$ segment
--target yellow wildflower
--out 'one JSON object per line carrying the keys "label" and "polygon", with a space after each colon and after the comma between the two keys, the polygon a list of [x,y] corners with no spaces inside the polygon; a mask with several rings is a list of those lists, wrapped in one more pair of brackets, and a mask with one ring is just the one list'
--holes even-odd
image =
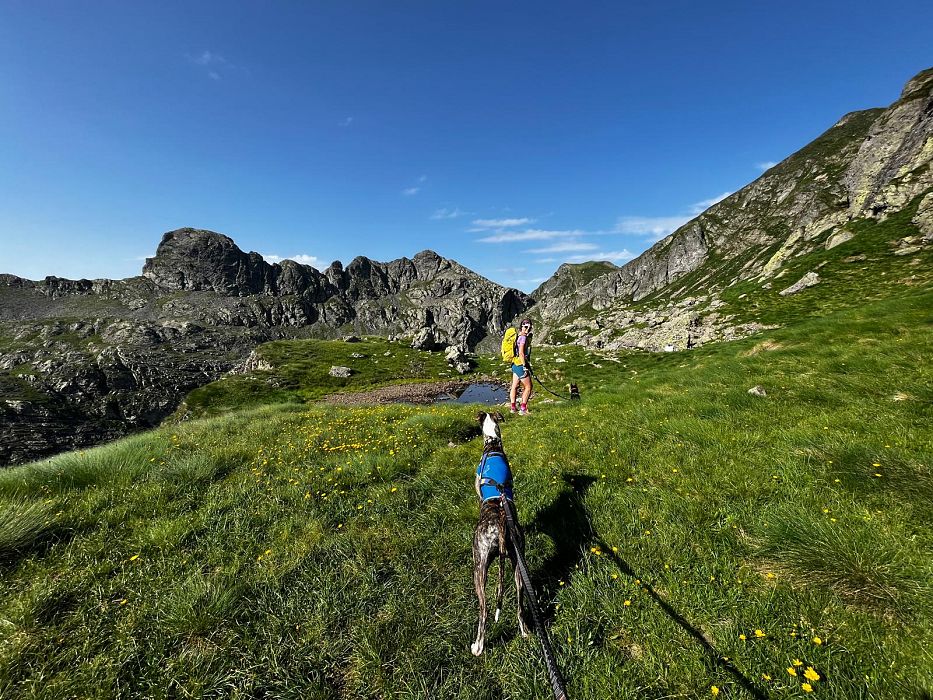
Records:
{"label": "yellow wildflower", "polygon": [[786,669],[789,675],[797,677],[797,673],[794,667],[789,667]]}
{"label": "yellow wildflower", "polygon": [[744,642],[747,638],[745,634],[744,633],[739,635],[739,639]]}
{"label": "yellow wildflower", "polygon": [[720,691],[718,687],[714,685],[711,688],[711,694],[715,697],[719,696]]}
{"label": "yellow wildflower", "polygon": [[769,674],[763,673],[761,675],[763,680],[767,681],[771,681],[773,679],[772,678]]}
{"label": "yellow wildflower", "polygon": [[801,684],[801,689],[808,693],[813,691],[813,688],[811,684],[805,682]]}
{"label": "yellow wildflower", "polygon": [[804,664],[800,660],[795,658],[792,662],[793,666],[798,667],[802,666]]}
{"label": "yellow wildflower", "polygon": [[631,605],[631,600],[628,599],[624,601],[623,605],[627,607]]}
{"label": "yellow wildflower", "polygon": [[815,645],[819,646],[823,643],[821,638],[817,636],[812,640]]}
{"label": "yellow wildflower", "polygon": [[820,680],[821,676],[815,670],[812,666],[808,666],[803,675],[810,681],[816,681]]}
{"label": "yellow wildflower", "polygon": [[766,633],[764,632],[760,629],[755,629],[755,634],[756,638],[762,638],[766,637]]}

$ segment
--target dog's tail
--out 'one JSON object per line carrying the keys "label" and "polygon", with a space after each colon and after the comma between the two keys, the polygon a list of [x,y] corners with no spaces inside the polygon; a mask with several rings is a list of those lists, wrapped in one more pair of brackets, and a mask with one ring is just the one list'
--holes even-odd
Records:
{"label": "dog's tail", "polygon": [[503,595],[503,574],[505,566],[506,550],[506,530],[505,513],[504,509],[500,506],[498,527],[499,533],[499,561],[498,582],[496,598],[496,602],[495,621],[498,621],[501,610]]}

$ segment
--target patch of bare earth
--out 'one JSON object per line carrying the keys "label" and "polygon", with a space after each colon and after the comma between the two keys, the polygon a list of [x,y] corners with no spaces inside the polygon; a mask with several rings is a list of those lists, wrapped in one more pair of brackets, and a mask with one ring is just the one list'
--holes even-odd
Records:
{"label": "patch of bare earth", "polygon": [[446,394],[455,394],[465,389],[469,383],[460,381],[443,381],[439,382],[402,384],[387,386],[368,391],[339,393],[325,396],[322,400],[327,403],[346,405],[367,405],[406,402],[404,403],[427,404],[432,403],[440,396]]}

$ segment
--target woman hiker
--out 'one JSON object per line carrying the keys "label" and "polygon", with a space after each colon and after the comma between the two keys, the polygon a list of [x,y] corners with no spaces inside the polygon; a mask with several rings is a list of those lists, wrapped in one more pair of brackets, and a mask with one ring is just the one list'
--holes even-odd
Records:
{"label": "woman hiker", "polygon": [[[511,368],[513,373],[510,391],[510,410],[513,414],[517,411],[521,415],[526,415],[530,412],[527,407],[528,400],[532,397],[532,381],[530,359],[531,334],[532,326],[530,319],[522,319],[519,332],[516,341],[516,348]],[[520,406],[517,410],[516,404],[517,391],[520,382],[523,387]]]}

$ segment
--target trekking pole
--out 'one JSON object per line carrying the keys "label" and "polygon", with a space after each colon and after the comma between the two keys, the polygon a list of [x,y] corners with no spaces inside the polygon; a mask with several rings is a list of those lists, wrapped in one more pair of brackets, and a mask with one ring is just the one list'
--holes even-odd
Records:
{"label": "trekking pole", "polygon": [[562,676],[554,658],[553,652],[541,617],[533,587],[522,555],[517,544],[518,540],[515,535],[517,528],[511,511],[512,505],[503,494],[501,498],[506,518],[506,522],[516,555],[516,561],[522,582],[526,592],[533,620],[544,658],[547,672],[554,695],[555,700],[568,700]]}

